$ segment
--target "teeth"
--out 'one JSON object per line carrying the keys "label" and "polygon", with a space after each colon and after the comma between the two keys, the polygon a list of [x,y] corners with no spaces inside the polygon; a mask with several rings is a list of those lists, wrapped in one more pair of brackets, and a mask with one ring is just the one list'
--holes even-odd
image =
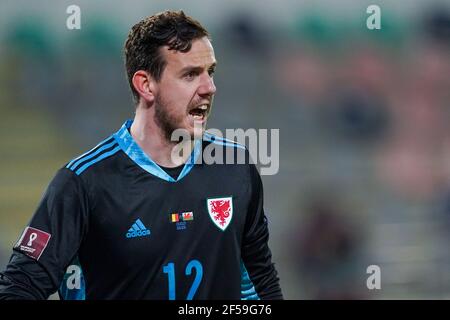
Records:
{"label": "teeth", "polygon": [[204,111],[207,110],[207,105],[202,105],[198,107],[200,109]]}

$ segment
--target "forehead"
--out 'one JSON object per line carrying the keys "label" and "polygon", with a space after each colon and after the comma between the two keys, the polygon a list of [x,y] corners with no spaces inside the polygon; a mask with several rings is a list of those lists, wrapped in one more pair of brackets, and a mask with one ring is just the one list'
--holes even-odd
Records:
{"label": "forehead", "polygon": [[164,47],[162,50],[167,64],[166,68],[175,69],[181,69],[187,66],[191,66],[208,67],[216,62],[213,48],[211,43],[207,37],[205,37],[192,41],[192,45],[191,49],[187,52],[182,52],[174,50],[168,50],[168,47]]}

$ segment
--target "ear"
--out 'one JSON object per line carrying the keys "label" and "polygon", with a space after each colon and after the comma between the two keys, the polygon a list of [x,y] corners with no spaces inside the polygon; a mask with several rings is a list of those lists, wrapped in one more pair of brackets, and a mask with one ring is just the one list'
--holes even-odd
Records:
{"label": "ear", "polygon": [[133,85],[135,89],[139,94],[142,99],[149,104],[153,104],[155,97],[155,81],[152,77],[148,72],[141,70],[137,70],[133,76],[132,81]]}

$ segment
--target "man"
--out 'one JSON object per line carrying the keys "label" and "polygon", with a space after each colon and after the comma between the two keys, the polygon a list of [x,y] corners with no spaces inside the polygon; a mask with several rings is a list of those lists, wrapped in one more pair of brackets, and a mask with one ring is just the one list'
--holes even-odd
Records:
{"label": "man", "polygon": [[[241,145],[203,133],[216,89],[213,78],[216,61],[208,32],[196,21],[181,12],[167,11],[142,20],[132,28],[125,45],[126,68],[130,85],[136,104],[135,118],[126,122],[120,130],[86,153],[72,160],[56,174],[33,217],[15,246],[8,266],[0,276],[0,299],[45,299],[58,289],[62,299],[282,299],[282,294],[268,245],[267,221],[264,215],[261,179],[254,164],[205,164],[198,161],[203,150],[212,144],[228,150],[243,149]],[[179,128],[188,133],[189,152],[181,156],[184,163],[179,165],[173,151],[178,142],[171,140],[172,133]]]}

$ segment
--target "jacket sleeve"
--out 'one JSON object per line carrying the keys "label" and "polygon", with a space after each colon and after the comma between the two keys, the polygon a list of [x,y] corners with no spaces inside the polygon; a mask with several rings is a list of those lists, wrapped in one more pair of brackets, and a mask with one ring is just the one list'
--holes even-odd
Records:
{"label": "jacket sleeve", "polygon": [[263,299],[283,299],[283,297],[279,283],[279,278],[272,259],[272,255],[268,244],[269,236],[268,224],[263,207],[263,188],[261,178],[254,164],[250,164],[251,192],[251,200],[247,217],[246,222],[242,248],[243,269],[243,274],[248,275],[248,280],[253,286],[258,298]]}
{"label": "jacket sleeve", "polygon": [[12,255],[5,271],[0,272],[0,299],[45,299],[57,290],[63,278],[65,270],[77,253],[87,228],[88,218],[88,197],[80,177],[68,169],[64,168],[59,170],[54,178],[50,183],[40,203],[29,224],[25,229],[14,247]]}

